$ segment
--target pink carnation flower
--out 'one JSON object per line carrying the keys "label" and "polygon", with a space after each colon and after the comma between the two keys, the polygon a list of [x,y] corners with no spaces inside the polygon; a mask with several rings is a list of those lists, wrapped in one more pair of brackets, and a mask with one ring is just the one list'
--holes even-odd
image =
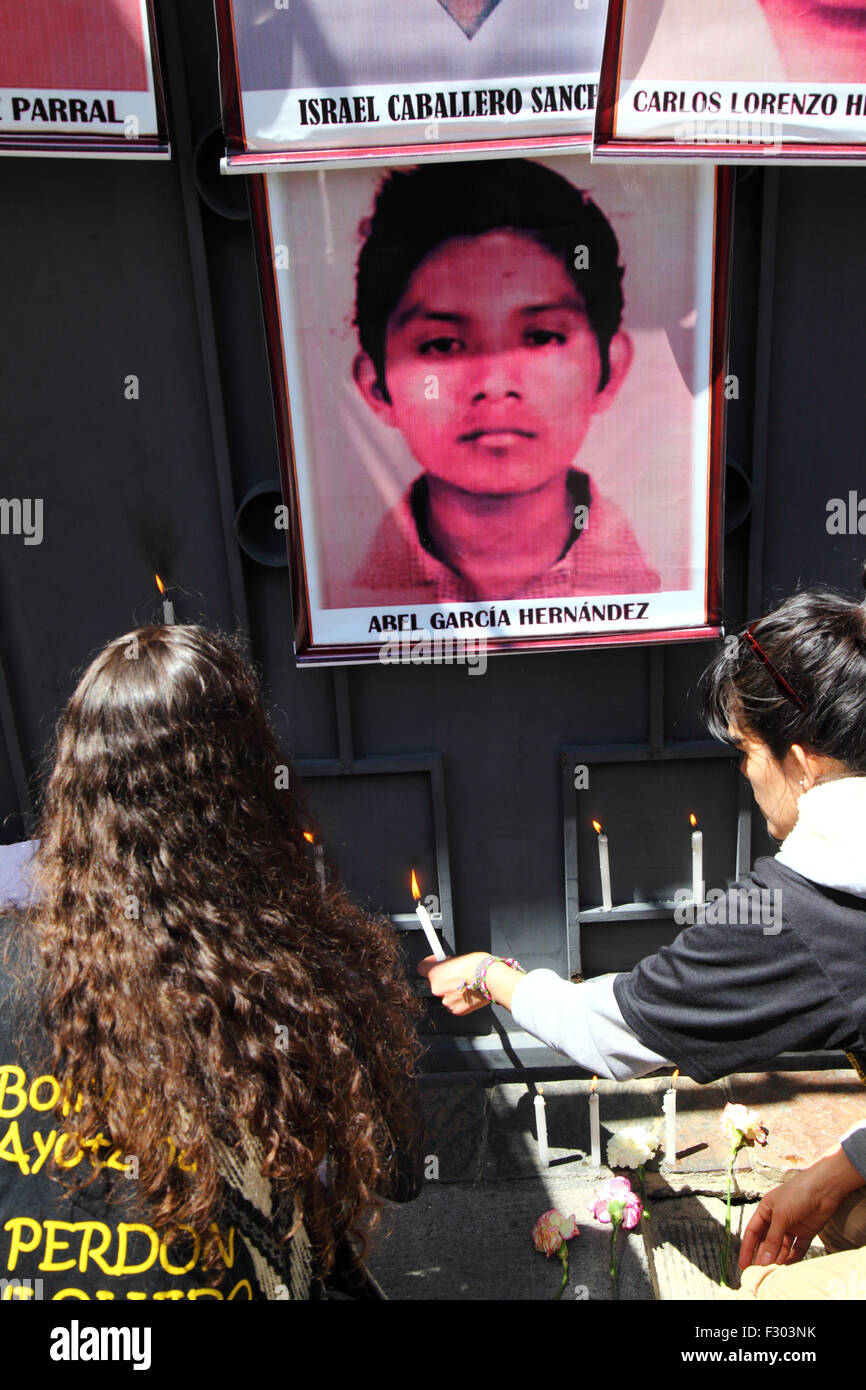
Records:
{"label": "pink carnation flower", "polygon": [[[619,1210],[623,1227],[629,1229],[636,1227],[640,1220],[642,1212],[642,1203],[640,1198],[632,1189],[629,1179],[619,1177],[608,1180],[596,1192],[596,1201],[589,1204],[589,1209],[593,1216],[605,1224],[610,1224]],[[615,1209],[611,1213],[611,1204]]]}
{"label": "pink carnation flower", "polygon": [[556,1209],[551,1209],[538,1218],[532,1230],[532,1238],[536,1249],[548,1256],[558,1252],[563,1242],[571,1239],[579,1234],[575,1216],[566,1216]]}

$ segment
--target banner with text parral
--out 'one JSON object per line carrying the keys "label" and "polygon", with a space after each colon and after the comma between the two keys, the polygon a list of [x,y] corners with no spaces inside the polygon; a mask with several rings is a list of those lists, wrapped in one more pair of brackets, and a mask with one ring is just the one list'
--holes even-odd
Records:
{"label": "banner with text parral", "polygon": [[75,4],[57,4],[55,0],[0,0],[0,154],[141,158],[166,158],[170,155],[166,110],[159,66],[151,0],[76,0]]}
{"label": "banner with text parral", "polygon": [[330,165],[360,161],[390,163],[437,157],[505,154],[519,144],[538,153],[589,147],[594,121],[607,0],[544,0],[542,19],[538,0],[216,0],[227,167],[242,173],[290,165]]}
{"label": "banner with text parral", "polygon": [[592,157],[617,160],[643,158],[668,161],[705,159],[725,163],[757,163],[769,158],[790,163],[866,162],[866,2],[862,0],[828,0],[821,4],[798,4],[791,0],[700,0],[610,0]]}

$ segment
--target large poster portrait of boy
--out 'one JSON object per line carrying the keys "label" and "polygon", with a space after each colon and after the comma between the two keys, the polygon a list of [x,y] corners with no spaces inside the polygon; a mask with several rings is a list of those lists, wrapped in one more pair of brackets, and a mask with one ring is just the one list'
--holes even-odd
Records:
{"label": "large poster portrait of boy", "polygon": [[262,283],[283,449],[285,508],[293,560],[299,658],[373,657],[389,632],[481,631],[493,649],[708,634],[718,623],[718,554],[726,203],[709,169],[594,169],[583,156],[565,156],[267,176],[257,197]]}

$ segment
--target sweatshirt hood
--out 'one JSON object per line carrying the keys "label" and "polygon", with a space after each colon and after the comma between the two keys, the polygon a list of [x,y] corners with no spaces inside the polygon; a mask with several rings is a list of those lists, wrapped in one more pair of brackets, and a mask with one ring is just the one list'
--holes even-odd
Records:
{"label": "sweatshirt hood", "polygon": [[799,798],[797,822],[774,857],[782,864],[815,883],[866,898],[866,775],[836,779],[813,787]]}

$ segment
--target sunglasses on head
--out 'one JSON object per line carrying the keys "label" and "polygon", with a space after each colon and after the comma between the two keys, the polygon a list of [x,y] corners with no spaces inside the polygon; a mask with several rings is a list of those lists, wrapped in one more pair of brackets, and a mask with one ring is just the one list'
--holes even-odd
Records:
{"label": "sunglasses on head", "polygon": [[779,691],[804,712],[808,709],[806,704],[772,662],[753,634],[753,627],[758,624],[754,624],[741,635],[741,641],[745,641],[749,648],[762,663]]}

